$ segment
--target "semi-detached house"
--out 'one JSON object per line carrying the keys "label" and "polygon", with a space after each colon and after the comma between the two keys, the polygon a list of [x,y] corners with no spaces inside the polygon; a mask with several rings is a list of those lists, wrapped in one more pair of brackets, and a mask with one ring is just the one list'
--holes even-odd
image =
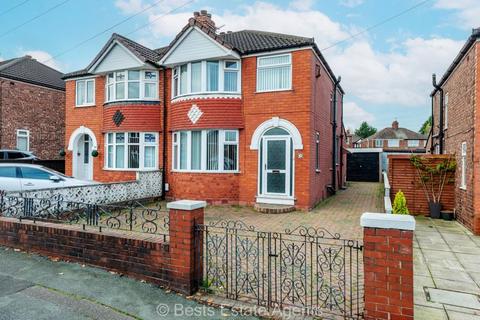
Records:
{"label": "semi-detached house", "polygon": [[234,32],[218,33],[209,12],[196,12],[168,47],[150,49],[115,33],[86,68],[66,75],[66,163],[67,173],[79,178],[103,181],[117,181],[135,179],[137,170],[163,170],[167,198],[200,199],[215,203],[248,204],[281,204],[308,209],[344,185],[343,120],[343,90],[312,38],[249,30]]}

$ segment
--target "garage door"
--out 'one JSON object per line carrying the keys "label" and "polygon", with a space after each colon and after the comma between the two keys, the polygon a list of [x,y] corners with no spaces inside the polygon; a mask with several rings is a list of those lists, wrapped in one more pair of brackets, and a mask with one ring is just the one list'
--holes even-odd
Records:
{"label": "garage door", "polygon": [[349,153],[347,157],[347,181],[355,181],[378,182],[379,180],[379,153]]}

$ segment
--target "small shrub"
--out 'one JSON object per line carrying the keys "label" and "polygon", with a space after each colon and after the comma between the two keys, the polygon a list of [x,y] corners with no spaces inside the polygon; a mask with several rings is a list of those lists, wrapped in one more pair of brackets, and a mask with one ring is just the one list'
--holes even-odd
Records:
{"label": "small shrub", "polygon": [[393,212],[393,214],[409,214],[409,211],[407,207],[407,201],[405,196],[403,192],[401,190],[396,193],[394,201],[392,208]]}

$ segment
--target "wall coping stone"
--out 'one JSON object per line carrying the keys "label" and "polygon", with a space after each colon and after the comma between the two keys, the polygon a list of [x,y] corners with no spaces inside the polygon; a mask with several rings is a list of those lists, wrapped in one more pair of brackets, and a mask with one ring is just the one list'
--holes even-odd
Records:
{"label": "wall coping stone", "polygon": [[180,200],[176,201],[167,203],[167,207],[168,209],[181,210],[190,211],[201,208],[205,208],[207,204],[206,201],[186,200]]}
{"label": "wall coping stone", "polygon": [[402,215],[379,213],[367,213],[363,213],[360,219],[360,223],[362,227],[378,228],[385,229],[393,229],[406,230],[415,231],[415,220],[413,216],[407,215]]}

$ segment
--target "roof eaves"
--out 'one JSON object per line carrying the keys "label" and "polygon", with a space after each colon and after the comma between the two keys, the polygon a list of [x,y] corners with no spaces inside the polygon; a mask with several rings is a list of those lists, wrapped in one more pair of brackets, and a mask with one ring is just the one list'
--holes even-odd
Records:
{"label": "roof eaves", "polygon": [[44,83],[36,81],[25,79],[20,77],[16,77],[11,75],[1,74],[0,72],[0,78],[4,78],[21,82],[32,84],[38,86],[45,87],[57,90],[64,91],[65,91],[65,86],[61,87]]}

